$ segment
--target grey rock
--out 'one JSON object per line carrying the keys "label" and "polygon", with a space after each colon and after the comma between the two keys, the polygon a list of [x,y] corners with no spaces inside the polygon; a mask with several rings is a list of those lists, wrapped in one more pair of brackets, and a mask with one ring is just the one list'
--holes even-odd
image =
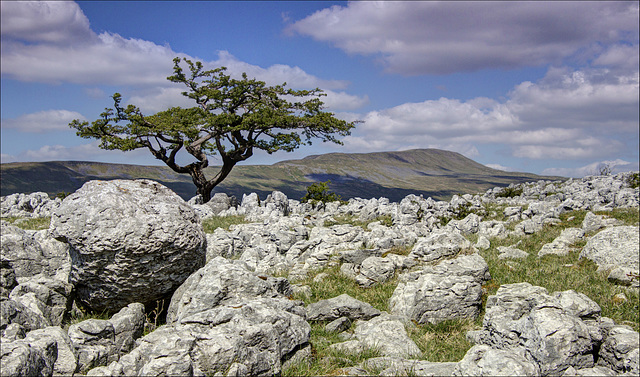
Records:
{"label": "grey rock", "polygon": [[487,250],[490,248],[491,244],[487,237],[483,236],[479,236],[477,241],[475,247],[481,250]]}
{"label": "grey rock", "polygon": [[140,303],[132,303],[115,314],[109,319],[114,328],[115,342],[115,349],[118,353],[121,356],[127,353],[134,348],[135,342],[143,333],[146,318],[144,305]]}
{"label": "grey rock", "polygon": [[487,238],[497,238],[501,239],[506,237],[510,234],[503,222],[493,220],[489,221],[484,221],[480,223],[478,235],[481,237],[483,236]]}
{"label": "grey rock", "polygon": [[25,328],[21,325],[17,323],[8,323],[2,330],[0,334],[2,341],[11,341],[25,338],[26,334]]}
{"label": "grey rock", "polygon": [[450,319],[469,318],[475,318],[479,313],[482,300],[482,283],[490,278],[487,265],[483,258],[476,254],[466,256],[462,256],[452,260],[444,261],[434,267],[426,266],[423,271],[405,273],[400,276],[401,281],[396,288],[389,301],[390,313],[405,316],[421,324],[430,323],[435,323]]}
{"label": "grey rock", "polygon": [[57,343],[52,337],[43,337],[37,341],[17,340],[9,342],[4,341],[0,343],[0,369],[3,376],[52,376],[57,355]]}
{"label": "grey rock", "polygon": [[499,246],[498,249],[499,254],[498,257],[500,259],[521,259],[526,258],[529,254],[526,252],[522,250],[512,246],[507,247],[503,246]]}
{"label": "grey rock", "polygon": [[266,277],[262,278],[248,270],[239,263],[235,263],[220,257],[216,258],[190,276],[174,293],[168,308],[167,317],[167,324],[179,321],[184,317],[214,308],[222,304],[241,304],[244,300],[260,297],[275,297],[283,298],[282,294],[278,292],[274,285],[270,283]]}
{"label": "grey rock", "polygon": [[388,258],[374,257],[369,257],[363,261],[355,278],[356,282],[361,286],[366,287],[370,287],[375,284],[383,283],[392,278],[394,274],[396,267],[392,259]]}
{"label": "grey rock", "polygon": [[213,215],[218,215],[223,211],[227,210],[232,207],[237,207],[238,203],[237,199],[233,196],[229,196],[224,193],[215,193],[209,202],[204,204],[205,205],[211,208]]}
{"label": "grey rock", "polygon": [[544,244],[538,253],[539,257],[550,254],[555,255],[564,256],[568,255],[568,254],[571,249],[571,245],[575,243],[584,238],[584,230],[579,228],[567,228],[562,231],[560,235],[550,243]]}
{"label": "grey rock", "polygon": [[434,231],[433,233],[425,237],[419,238],[408,257],[424,262],[430,262],[437,261],[457,255],[460,251],[471,247],[471,243],[458,233],[441,231]]}
{"label": "grey rock", "polygon": [[537,365],[526,357],[524,349],[520,348],[505,350],[492,348],[486,345],[474,345],[465,355],[455,368],[453,372],[453,376],[531,376],[540,375],[540,371]]}
{"label": "grey rock", "polygon": [[13,269],[17,281],[21,282],[37,276],[55,277],[59,269],[64,269],[69,259],[68,254],[59,255],[55,255],[56,249],[53,254],[47,249],[43,249],[42,245],[34,238],[35,231],[26,231],[2,221],[0,225],[0,247],[3,260],[9,263]]}
{"label": "grey rock", "polygon": [[18,285],[16,278],[15,272],[9,261],[2,259],[0,262],[0,297],[8,298],[11,291],[14,287]]}
{"label": "grey rock", "polygon": [[493,348],[505,350],[519,347],[525,350],[527,359],[537,364],[541,375],[561,374],[570,366],[577,368],[591,368],[594,364],[591,332],[587,324],[575,314],[594,317],[598,311],[589,301],[569,291],[561,293],[555,297],[548,294],[546,289],[525,283],[502,285],[495,294],[487,299],[486,312],[483,322],[483,333],[475,335],[475,341]]}
{"label": "grey rock", "polygon": [[45,217],[50,216],[52,210],[61,204],[58,198],[51,200],[46,192],[35,192],[30,194],[18,193],[9,195],[1,198],[0,203],[0,212],[2,217]]}
{"label": "grey rock", "polygon": [[49,321],[43,315],[36,306],[34,311],[30,309],[22,303],[11,299],[2,299],[0,302],[0,330],[4,330],[9,324],[17,324],[23,327],[27,331],[44,328],[50,325]]}
{"label": "grey rock", "polygon": [[[592,237],[587,243],[580,254],[580,258],[586,258],[595,262],[603,270],[619,267],[629,271],[637,276],[639,273],[639,264],[638,251],[640,247],[639,241],[640,237],[639,228],[636,226],[619,226],[604,229]],[[631,278],[628,283],[631,284]]]}
{"label": "grey rock", "polygon": [[330,332],[341,332],[347,330],[351,325],[351,321],[349,318],[345,317],[341,317],[332,321],[325,326],[325,331]]}
{"label": "grey rock", "polygon": [[104,366],[113,361],[117,361],[119,357],[115,342],[115,331],[112,323],[106,320],[90,319],[76,324],[72,324],[68,330],[68,334],[78,359],[78,372],[85,374],[89,370],[95,367]]}
{"label": "grey rock", "polygon": [[599,358],[598,365],[608,367],[618,373],[624,373],[629,372],[636,375],[640,373],[639,364],[639,356],[640,338],[639,333],[625,326],[616,326],[610,330],[606,339],[602,345],[598,354]]}
{"label": "grey rock", "polygon": [[323,300],[310,304],[307,308],[306,318],[311,321],[332,321],[341,317],[345,317],[353,320],[360,319],[367,320],[380,315],[380,311],[374,308],[369,304],[358,300],[346,294],[342,294],[334,298]]}
{"label": "grey rock", "polygon": [[168,188],[149,180],[88,181],[75,193],[67,197],[53,215],[50,229],[54,238],[69,243],[72,267],[68,282],[74,284],[78,301],[96,311],[109,310],[116,311],[132,302],[151,303],[171,293],[193,272],[205,264],[206,241],[199,218],[190,206]]}
{"label": "grey rock", "polygon": [[66,376],[74,375],[78,367],[77,359],[74,350],[73,346],[67,332],[58,326],[53,326],[31,331],[24,340],[33,347],[34,345],[43,348],[43,341],[47,344],[53,340],[56,345],[56,355],[53,366],[53,375]]}
{"label": "grey rock", "polygon": [[478,233],[480,229],[481,217],[476,214],[472,213],[467,216],[461,220],[454,220],[449,222],[446,226],[458,231],[459,232],[464,235],[468,235]]}
{"label": "grey rock", "polygon": [[10,294],[10,298],[16,301],[24,303],[23,299],[29,296],[29,301],[33,302],[41,314],[46,318],[48,323],[54,326],[60,326],[71,308],[72,299],[71,298],[71,292],[73,287],[69,284],[58,280],[47,278],[39,278],[30,280],[15,287]]}
{"label": "grey rock", "polygon": [[571,366],[561,375],[564,377],[573,377],[584,376],[589,377],[594,376],[614,376],[618,375],[617,373],[608,368],[600,366],[596,366],[589,368],[576,369]]}
{"label": "grey rock", "polygon": [[587,212],[583,221],[582,225],[582,229],[587,233],[593,232],[603,228],[622,225],[621,221],[614,218],[609,218],[603,215],[596,215],[591,212]]}
{"label": "grey rock", "polygon": [[640,286],[640,276],[636,269],[624,266],[617,266],[612,269],[609,273],[607,277],[608,281],[617,285],[630,286],[637,288]]}
{"label": "grey rock", "polygon": [[198,312],[181,318],[179,322],[162,326],[138,341],[137,347],[117,361],[100,370],[101,375],[145,375],[150,373],[196,375],[220,375],[229,373],[247,375],[276,375],[281,373],[283,362],[292,358],[296,352],[308,345],[310,325],[300,316],[278,308],[281,304],[276,299],[264,298],[256,298],[237,305],[220,305],[212,309]]}
{"label": "grey rock", "polygon": [[407,359],[396,357],[376,357],[365,360],[361,365],[364,369],[381,370],[380,375],[385,376],[409,376],[413,375],[418,376],[452,376],[454,370],[458,363],[456,362],[432,362],[421,360],[411,359]]}
{"label": "grey rock", "polygon": [[405,358],[418,357],[422,354],[419,348],[408,336],[404,325],[397,317],[384,313],[367,321],[361,320],[356,323],[356,327],[354,331],[354,337],[363,344],[365,348],[377,349],[382,356],[401,357]]}

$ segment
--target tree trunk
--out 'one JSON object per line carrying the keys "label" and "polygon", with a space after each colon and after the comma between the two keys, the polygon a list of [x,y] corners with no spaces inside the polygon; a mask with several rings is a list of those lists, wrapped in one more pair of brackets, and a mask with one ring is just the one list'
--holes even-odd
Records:
{"label": "tree trunk", "polygon": [[189,171],[193,181],[197,188],[197,194],[201,195],[204,204],[211,200],[211,193],[213,189],[227,177],[237,162],[231,159],[227,159],[225,158],[221,169],[215,177],[211,180],[207,180],[204,174],[202,167],[196,165],[191,167]]}

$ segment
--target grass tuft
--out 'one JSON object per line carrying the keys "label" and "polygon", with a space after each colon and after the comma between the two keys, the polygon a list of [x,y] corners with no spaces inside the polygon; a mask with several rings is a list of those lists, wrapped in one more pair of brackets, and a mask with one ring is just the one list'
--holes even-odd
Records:
{"label": "grass tuft", "polygon": [[216,216],[210,217],[206,219],[202,222],[205,233],[212,233],[218,228],[222,228],[228,231],[232,225],[247,224],[248,222],[245,218],[245,216],[239,215],[234,215],[232,216]]}
{"label": "grass tuft", "polygon": [[3,217],[2,220],[6,221],[13,225],[26,230],[39,230],[48,229],[50,225],[51,221],[51,217],[31,217],[33,218],[25,217]]}

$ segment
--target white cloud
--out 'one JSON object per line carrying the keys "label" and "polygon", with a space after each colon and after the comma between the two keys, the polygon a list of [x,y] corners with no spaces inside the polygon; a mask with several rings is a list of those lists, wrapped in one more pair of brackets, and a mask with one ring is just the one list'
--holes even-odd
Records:
{"label": "white cloud", "polygon": [[325,80],[307,73],[300,68],[282,64],[276,64],[266,68],[241,61],[227,51],[219,51],[217,60],[207,63],[207,65],[214,67],[224,66],[227,67],[227,73],[235,77],[240,77],[243,72],[247,73],[249,78],[256,78],[267,83],[269,85],[279,85],[286,82],[288,87],[300,89],[309,89],[317,87],[324,89],[343,89],[347,87],[349,83],[343,80]]}
{"label": "white cloud", "polygon": [[486,166],[493,169],[509,172],[516,172],[519,171],[513,168],[509,167],[508,167],[498,164],[488,164],[484,165]]}
{"label": "white cloud", "polygon": [[536,83],[526,82],[519,85],[508,94],[508,99],[501,103],[487,98],[477,98],[467,101],[445,98],[414,103],[406,103],[392,108],[370,112],[359,117],[364,121],[345,142],[352,149],[361,151],[394,150],[410,145],[417,148],[440,147],[460,152],[468,156],[479,156],[469,146],[484,144],[505,145],[511,148],[511,156],[532,159],[563,159],[580,160],[638,154],[632,150],[637,149],[638,131],[639,84],[637,70],[629,75],[610,77],[606,71],[591,69],[576,71],[552,68],[545,78]]}
{"label": "white cloud", "polygon": [[311,36],[317,40],[330,43],[350,54],[372,55],[377,57],[389,72],[408,74],[439,74],[495,68],[507,69],[558,62],[593,45],[614,43],[628,39],[637,45],[638,21],[638,5],[634,2],[432,2],[410,1],[384,2],[354,1],[345,6],[334,6],[319,11],[290,25],[288,32]]}
{"label": "white cloud", "polygon": [[0,153],[0,163],[5,163],[18,162],[19,160],[14,156],[8,154],[2,153]]}
{"label": "white cloud", "polygon": [[[185,106],[184,97],[179,94],[184,88],[165,79],[173,72],[173,58],[177,56],[198,60],[185,54],[176,52],[168,45],[159,45],[142,39],[128,38],[109,32],[97,34],[90,29],[88,20],[76,3],[67,1],[41,2],[8,2],[2,1],[2,27],[1,70],[3,77],[29,82],[58,83],[71,83],[89,85],[112,85],[134,87],[135,93],[130,96],[141,102],[140,107],[157,110],[164,106]],[[369,98],[350,95],[343,91],[350,83],[344,80],[326,80],[308,73],[301,68],[282,64],[276,64],[266,68],[240,61],[227,51],[219,51],[217,60],[203,63],[207,69],[226,65],[231,76],[239,76],[245,71],[250,78],[254,77],[271,85],[278,85],[286,82],[288,86],[297,89],[310,89],[319,87],[327,92],[326,103],[333,108],[343,110],[353,109],[367,103]],[[93,96],[102,94],[94,88],[88,93]]]}
{"label": "white cloud", "polygon": [[609,160],[594,162],[584,166],[576,168],[550,168],[546,169],[541,173],[544,175],[553,175],[571,177],[582,177],[590,175],[598,175],[601,168],[606,167],[611,168],[611,174],[616,174],[621,172],[634,171],[638,171],[639,167],[638,162],[631,162],[620,159]]}
{"label": "white cloud", "polygon": [[99,141],[94,141],[86,144],[71,146],[66,146],[58,144],[52,145],[45,145],[36,150],[26,150],[15,156],[9,156],[9,158],[14,158],[14,161],[60,161],[64,160],[95,161],[106,160],[115,163],[127,163],[132,160],[138,163],[152,165],[159,165],[163,164],[153,158],[146,149],[141,149],[128,152],[124,152],[117,150],[104,150],[99,147]]}
{"label": "white cloud", "polygon": [[81,114],[77,112],[65,110],[47,110],[20,116],[16,118],[6,119],[2,119],[2,128],[16,129],[22,132],[37,133],[41,133],[59,131],[65,131],[69,130],[69,124],[73,119],[86,120],[86,118]]}
{"label": "white cloud", "polygon": [[72,2],[48,1],[1,1],[0,8],[2,14],[1,31],[3,39],[12,40],[20,40],[32,42],[64,43],[70,41],[88,41],[94,38],[95,34],[90,30],[89,21],[77,4]]}

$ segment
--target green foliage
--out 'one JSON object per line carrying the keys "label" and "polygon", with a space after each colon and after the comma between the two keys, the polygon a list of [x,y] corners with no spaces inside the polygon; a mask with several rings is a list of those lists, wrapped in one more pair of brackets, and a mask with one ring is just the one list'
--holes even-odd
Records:
{"label": "green foliage", "polygon": [[315,206],[319,203],[327,203],[341,200],[340,196],[330,191],[329,192],[328,184],[332,182],[329,180],[325,182],[317,182],[312,184],[307,187],[307,193],[302,197],[301,202],[306,203],[310,203]]}
{"label": "green foliage", "polygon": [[205,233],[212,233],[218,228],[222,228],[228,231],[232,225],[243,224],[247,223],[245,216],[239,215],[235,216],[213,216],[206,219],[202,222]]}
{"label": "green foliage", "polygon": [[[114,107],[105,109],[98,119],[92,122],[74,120],[68,125],[77,130],[77,135],[84,138],[100,140],[100,147],[104,149],[128,151],[145,147],[157,158],[178,173],[189,174],[206,203],[209,199],[211,191],[226,178],[236,164],[251,157],[257,148],[270,154],[282,150],[290,152],[302,145],[310,145],[313,138],[340,144],[338,137],[349,135],[356,122],[348,122],[335,118],[333,113],[323,111],[323,102],[319,99],[325,95],[319,88],[308,90],[287,89],[285,84],[268,87],[265,82],[248,78],[245,72],[240,80],[225,74],[226,66],[205,71],[202,63],[186,59],[174,58],[174,75],[167,77],[169,81],[184,85],[188,90],[181,93],[194,101],[196,106],[189,108],[173,107],[152,115],[144,115],[138,107],[121,105],[122,97],[118,92],[113,95]],[[217,174],[210,180],[205,177],[203,170],[209,165],[207,155],[220,154],[223,165]],[[195,162],[182,166],[176,162],[177,153],[183,149],[195,158]],[[180,63],[186,63],[189,72],[184,71]]]}
{"label": "green foliage", "polygon": [[638,188],[640,185],[640,177],[639,173],[633,173],[628,177],[626,182],[629,186],[631,188]]}
{"label": "green foliage", "polygon": [[500,193],[496,194],[496,198],[497,197],[511,198],[519,196],[523,193],[523,191],[522,187],[512,186],[508,186],[510,187],[505,187]]}
{"label": "green foliage", "polygon": [[72,194],[71,192],[60,192],[55,194],[54,199],[56,198],[60,198],[62,200],[66,198],[68,196]]}

